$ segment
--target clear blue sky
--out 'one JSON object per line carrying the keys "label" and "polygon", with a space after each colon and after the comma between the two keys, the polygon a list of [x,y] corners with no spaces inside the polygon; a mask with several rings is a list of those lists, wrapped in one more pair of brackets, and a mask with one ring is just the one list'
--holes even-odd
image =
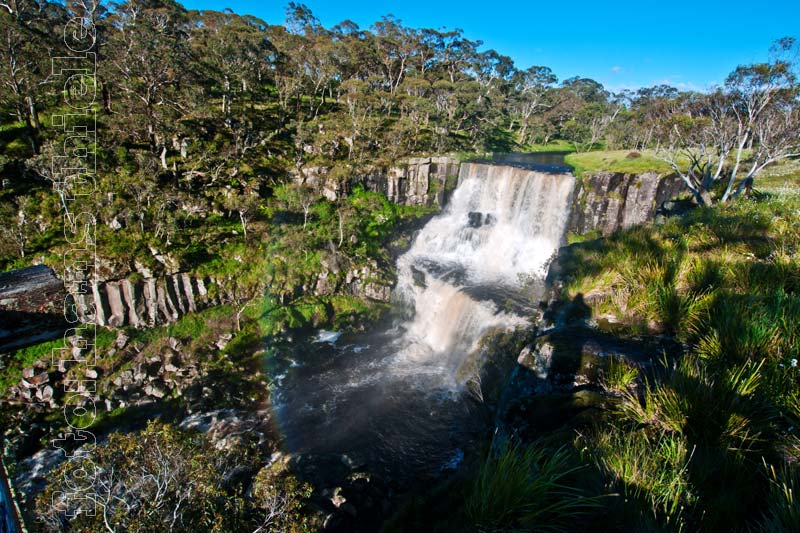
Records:
{"label": "clear blue sky", "polygon": [[[308,0],[304,2],[327,28],[349,18],[365,29],[385,14],[394,14],[407,26],[464,30],[466,37],[484,42],[484,49],[492,48],[514,60],[518,68],[539,65],[550,66],[561,80],[577,75],[594,78],[613,90],[666,83],[682,88],[701,89],[720,83],[737,65],[767,60],[769,46],[775,39],[785,36],[800,37],[800,0],[736,0],[584,1],[539,2],[532,0],[483,1],[455,0]],[[271,24],[283,24],[288,1],[262,0],[187,0],[182,3],[189,9],[222,9],[228,7],[238,14],[254,14]]]}

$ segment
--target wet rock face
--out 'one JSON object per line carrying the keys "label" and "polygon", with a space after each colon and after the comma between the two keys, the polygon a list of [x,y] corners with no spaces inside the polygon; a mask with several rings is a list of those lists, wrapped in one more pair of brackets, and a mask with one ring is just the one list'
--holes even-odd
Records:
{"label": "wet rock face", "polygon": [[485,225],[489,225],[494,224],[495,220],[494,216],[490,213],[485,214],[480,212],[468,212],[468,225],[472,228],[476,229],[481,227]]}
{"label": "wet rock face", "polygon": [[604,235],[652,220],[663,204],[676,197],[683,189],[683,184],[677,176],[665,176],[652,172],[639,174],[601,173],[585,177],[575,188],[567,231],[578,234],[584,234],[591,231],[598,231]]}

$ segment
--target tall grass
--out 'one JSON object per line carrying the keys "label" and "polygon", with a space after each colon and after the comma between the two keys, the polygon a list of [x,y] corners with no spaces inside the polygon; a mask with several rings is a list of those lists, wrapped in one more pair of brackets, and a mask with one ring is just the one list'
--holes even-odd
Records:
{"label": "tall grass", "polygon": [[626,500],[638,503],[637,509],[644,515],[633,519],[637,523],[643,520],[677,529],[683,526],[687,509],[695,504],[696,497],[691,488],[688,471],[688,466],[693,456],[683,440],[676,434],[662,435],[642,430],[633,431],[616,428],[609,432],[602,432],[596,435],[592,452],[596,464],[610,479],[614,490],[619,491]]}
{"label": "tall grass", "polygon": [[567,483],[567,478],[579,469],[570,465],[569,456],[565,449],[551,450],[536,444],[525,447],[505,440],[497,446],[480,466],[466,497],[465,506],[466,515],[479,531],[568,531],[570,525],[598,505],[597,500],[583,495],[581,491]]}
{"label": "tall grass", "polygon": [[[574,246],[574,260],[565,267],[565,299],[591,292],[593,297],[586,299],[594,315],[612,313],[618,321],[620,335],[665,334],[682,343],[684,355],[663,360],[663,369],[650,373],[643,387],[625,387],[628,377],[623,368],[609,368],[601,385],[621,396],[613,415],[580,440],[610,487],[625,496],[621,521],[629,529],[647,528],[729,530],[748,527],[767,531],[800,531],[800,513],[795,493],[800,478],[794,465],[800,458],[800,447],[792,444],[793,427],[800,426],[800,204],[800,194],[795,190],[695,211],[682,219],[670,219],[661,226],[633,228],[598,241]],[[764,473],[762,461],[777,465]]]}
{"label": "tall grass", "polygon": [[606,390],[619,393],[626,391],[635,381],[639,374],[639,368],[629,363],[623,358],[615,356],[609,356],[606,367],[603,371],[603,375],[601,379],[601,384]]}
{"label": "tall grass", "polygon": [[758,526],[758,530],[766,532],[793,532],[800,531],[800,500],[798,493],[800,489],[800,472],[796,465],[791,466],[785,465],[778,469],[763,462],[770,485],[770,489],[768,501],[763,520]]}

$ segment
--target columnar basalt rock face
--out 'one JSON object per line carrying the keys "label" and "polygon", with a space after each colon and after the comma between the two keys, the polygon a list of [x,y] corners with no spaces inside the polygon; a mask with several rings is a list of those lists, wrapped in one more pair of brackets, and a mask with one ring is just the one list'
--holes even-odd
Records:
{"label": "columnar basalt rock face", "polygon": [[653,220],[661,205],[677,196],[683,189],[683,183],[676,176],[666,176],[651,172],[639,174],[601,173],[584,177],[574,191],[567,231],[578,234],[594,231],[607,235],[617,230],[626,228]]}
{"label": "columnar basalt rock face", "polygon": [[208,307],[229,301],[228,295],[224,293],[219,298],[210,298],[206,286],[210,280],[194,277],[186,272],[164,277],[134,280],[127,279],[90,284],[90,294],[73,294],[79,319],[83,322],[95,322],[99,325],[117,327],[129,325],[138,328],[150,327],[161,324],[173,322],[184,315]]}
{"label": "columnar basalt rock face", "polygon": [[[446,156],[436,157],[411,158],[404,162],[387,169],[376,169],[361,176],[354,176],[353,183],[362,183],[370,190],[383,193],[392,202],[403,205],[433,205],[444,206],[450,193],[455,187],[461,164],[457,159]],[[333,201],[345,193],[344,186],[340,181],[329,178],[327,169],[319,167],[305,167],[296,172],[295,179],[316,188],[322,195]]]}
{"label": "columnar basalt rock face", "polygon": [[433,205],[444,206],[450,193],[455,187],[460,168],[460,164],[457,159],[445,156],[439,157],[417,158],[408,159],[407,165],[389,168],[385,173],[377,171],[367,176],[366,181],[370,189],[384,193],[391,202],[404,205]]}

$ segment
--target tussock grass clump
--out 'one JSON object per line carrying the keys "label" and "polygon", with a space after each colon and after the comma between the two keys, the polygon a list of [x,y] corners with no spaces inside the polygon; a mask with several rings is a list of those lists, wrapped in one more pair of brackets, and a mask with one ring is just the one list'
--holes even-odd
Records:
{"label": "tussock grass clump", "polygon": [[699,208],[684,218],[669,219],[664,225],[633,228],[597,241],[573,246],[573,260],[566,265],[565,299],[584,293],[592,315],[613,314],[622,336],[663,333],[682,343],[684,355],[667,360],[635,388],[627,386],[633,380],[624,367],[609,366],[600,385],[621,396],[612,415],[575,441],[603,478],[609,491],[619,493],[624,501],[608,512],[621,529],[800,531],[800,511],[795,494],[800,481],[796,466],[800,452],[793,434],[800,421],[800,192],[786,190],[711,208]]}
{"label": "tussock grass clump", "polygon": [[607,367],[603,371],[603,376],[601,380],[601,384],[606,390],[619,393],[626,391],[633,385],[639,374],[639,369],[622,358],[614,356],[610,356],[608,360]]}
{"label": "tussock grass clump", "polygon": [[536,444],[525,447],[505,440],[493,450],[481,465],[467,493],[464,509],[469,520],[480,531],[568,531],[570,525],[598,505],[598,500],[586,496],[578,489],[570,485],[567,479],[579,469],[571,465],[568,452],[564,449],[552,450]]}
{"label": "tussock grass clump", "polygon": [[695,504],[696,496],[692,491],[688,473],[688,466],[692,456],[685,443],[678,435],[672,434],[661,435],[642,430],[630,431],[616,429],[609,432],[601,432],[595,435],[591,454],[597,466],[610,480],[612,489],[618,492],[628,501],[637,502],[633,512],[627,509],[627,514],[633,514],[630,520],[640,528],[653,529],[659,526],[670,526],[675,529],[681,529],[685,522],[685,510]]}
{"label": "tussock grass clump", "polygon": [[708,329],[707,317],[719,315],[711,306],[720,297],[727,306],[731,295],[751,295],[757,305],[760,299],[770,300],[778,290],[795,297],[800,289],[800,195],[790,194],[742,201],[713,208],[699,208],[682,219],[672,218],[661,226],[638,227],[619,232],[602,241],[574,249],[575,259],[567,267],[565,275],[568,280],[564,298],[573,299],[578,293],[600,295],[592,299],[594,314],[613,314],[635,334],[653,328],[678,336],[683,341],[697,341],[696,333]]}
{"label": "tussock grass clump", "polygon": [[762,382],[763,363],[749,363],[720,372],[715,371],[694,357],[686,356],[661,382],[647,386],[641,398],[629,393],[620,407],[620,413],[639,424],[653,426],[663,431],[681,435],[691,444],[721,449],[731,453],[763,452],[765,445],[774,434],[772,422],[774,414],[759,392]]}
{"label": "tussock grass clump", "polygon": [[765,461],[764,465],[770,485],[769,497],[763,521],[758,526],[757,530],[767,532],[781,532],[800,531],[800,500],[798,492],[800,488],[800,469],[795,465],[784,465],[777,470],[774,465],[768,465]]}

